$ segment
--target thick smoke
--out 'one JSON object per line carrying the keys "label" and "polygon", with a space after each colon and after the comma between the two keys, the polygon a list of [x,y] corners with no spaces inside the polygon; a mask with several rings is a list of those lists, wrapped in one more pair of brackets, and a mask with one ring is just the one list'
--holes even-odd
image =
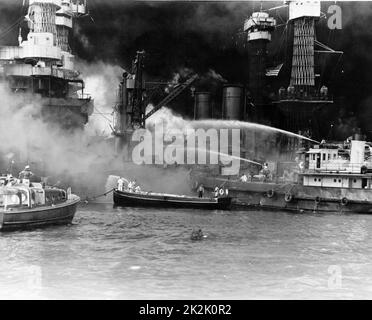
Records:
{"label": "thick smoke", "polygon": [[72,174],[85,171],[87,167],[98,158],[106,154],[108,150],[96,147],[93,151],[89,149],[90,138],[89,135],[81,131],[73,133],[69,133],[58,128],[57,126],[45,123],[40,117],[41,109],[41,101],[27,96],[22,96],[13,94],[2,84],[0,87],[0,94],[2,98],[0,109],[0,128],[1,146],[0,151],[4,154],[12,153],[16,155],[25,162],[32,163],[41,161],[45,166],[37,169],[56,174],[61,174],[67,170]]}
{"label": "thick smoke", "polygon": [[83,61],[79,61],[76,65],[76,68],[80,71],[85,83],[85,92],[91,95],[94,100],[95,109],[94,113],[90,118],[89,122],[85,128],[86,134],[93,135],[110,136],[112,131],[113,121],[113,108],[115,105],[117,98],[117,92],[120,80],[124,70],[120,67],[105,63],[101,61],[89,64]]}
{"label": "thick smoke", "polygon": [[[41,102],[36,100],[31,103],[27,103],[28,97],[23,97],[12,94],[5,86],[0,85],[0,94],[2,98],[0,108],[0,158],[4,159],[0,166],[1,172],[7,169],[15,175],[28,163],[36,174],[43,177],[49,176],[48,183],[66,187],[72,184],[82,196],[91,196],[105,192],[105,182],[109,174],[125,176],[129,179],[136,179],[147,190],[185,193],[190,190],[187,169],[179,168],[172,170],[167,170],[145,166],[138,166],[129,162],[125,163],[122,154],[115,155],[113,139],[109,139],[103,136],[92,137],[88,130],[70,133],[57,129],[57,127],[43,122],[40,118]],[[151,175],[152,179],[148,179]]]}

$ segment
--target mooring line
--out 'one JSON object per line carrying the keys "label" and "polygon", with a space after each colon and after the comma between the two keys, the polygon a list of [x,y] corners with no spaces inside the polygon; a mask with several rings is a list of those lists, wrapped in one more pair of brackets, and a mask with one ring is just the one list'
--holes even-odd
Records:
{"label": "mooring line", "polygon": [[112,189],[102,194],[100,194],[96,196],[90,198],[86,197],[85,199],[80,201],[81,203],[85,203],[86,204],[90,201],[92,201],[104,196],[106,196],[115,190],[115,188]]}

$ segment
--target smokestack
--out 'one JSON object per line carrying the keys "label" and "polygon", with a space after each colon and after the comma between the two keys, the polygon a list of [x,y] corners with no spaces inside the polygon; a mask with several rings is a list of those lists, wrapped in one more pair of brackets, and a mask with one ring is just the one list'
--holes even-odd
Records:
{"label": "smokestack", "polygon": [[242,107],[244,99],[243,100],[244,87],[240,85],[225,85],[223,89],[223,100],[222,107],[223,119],[230,120],[241,120],[243,116]]}
{"label": "smokestack", "polygon": [[208,92],[199,92],[195,93],[195,114],[194,116],[196,120],[206,119],[210,119],[211,117],[211,109],[210,98],[211,94]]}
{"label": "smokestack", "polygon": [[351,140],[350,163],[352,172],[356,173],[360,173],[361,171],[361,167],[362,167],[365,160],[365,145],[366,145],[365,141],[355,140]]}

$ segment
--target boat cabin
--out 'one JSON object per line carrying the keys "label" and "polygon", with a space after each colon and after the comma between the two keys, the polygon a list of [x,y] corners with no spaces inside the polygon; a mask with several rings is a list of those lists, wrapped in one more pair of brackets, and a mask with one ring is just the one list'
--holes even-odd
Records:
{"label": "boat cabin", "polygon": [[307,159],[306,163],[309,165],[305,168],[309,171],[318,172],[333,172],[337,173],[344,172],[357,174],[366,173],[368,169],[372,169],[372,163],[370,159],[370,146],[364,141],[354,140],[345,145],[335,144],[323,144],[317,145],[310,149],[306,155]]}
{"label": "boat cabin", "polygon": [[311,148],[306,154],[306,164],[305,169],[300,175],[304,186],[324,187],[335,188],[360,189],[372,189],[372,176],[369,169],[372,168],[370,159],[371,151],[371,147],[367,142],[359,140],[352,140],[344,144],[336,144],[322,143]]}
{"label": "boat cabin", "polygon": [[357,174],[347,173],[343,174],[331,173],[302,173],[302,185],[307,186],[326,187],[354,189],[372,189],[372,175],[368,174]]}
{"label": "boat cabin", "polygon": [[5,211],[11,208],[32,208],[42,206],[52,206],[63,202],[67,200],[67,195],[65,191],[60,189],[52,188],[45,188],[40,184],[34,183],[30,186],[19,184],[11,186],[0,186],[0,208],[4,208]]}

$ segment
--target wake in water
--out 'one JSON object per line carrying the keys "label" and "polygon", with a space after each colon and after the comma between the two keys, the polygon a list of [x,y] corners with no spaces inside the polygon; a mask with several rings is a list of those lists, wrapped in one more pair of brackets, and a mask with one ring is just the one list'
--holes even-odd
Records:
{"label": "wake in water", "polygon": [[291,132],[273,127],[260,124],[240,121],[234,120],[216,120],[197,120],[191,121],[191,125],[195,128],[202,127],[217,128],[244,129],[259,130],[268,132],[277,133],[283,134],[288,136],[313,142],[319,144],[319,142],[310,138],[306,137],[302,135]]}

